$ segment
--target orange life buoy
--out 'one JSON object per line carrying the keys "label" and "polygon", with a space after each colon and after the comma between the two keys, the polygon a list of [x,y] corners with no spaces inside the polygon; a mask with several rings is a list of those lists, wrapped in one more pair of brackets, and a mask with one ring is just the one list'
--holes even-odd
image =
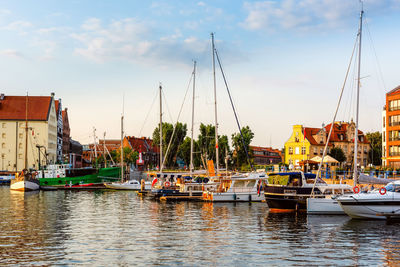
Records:
{"label": "orange life buoy", "polygon": [[164,184],[165,187],[170,187],[170,185],[171,185],[169,181],[166,181]]}
{"label": "orange life buoy", "polygon": [[379,193],[382,195],[386,194],[387,191],[385,187],[381,187],[383,188],[380,188]]}
{"label": "orange life buoy", "polygon": [[360,188],[358,186],[354,186],[353,188],[353,192],[356,194],[358,194],[360,192]]}

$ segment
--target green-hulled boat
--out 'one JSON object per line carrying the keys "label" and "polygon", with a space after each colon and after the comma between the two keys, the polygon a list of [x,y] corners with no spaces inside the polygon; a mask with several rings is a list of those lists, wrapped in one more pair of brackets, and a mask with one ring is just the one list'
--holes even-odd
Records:
{"label": "green-hulled boat", "polygon": [[67,185],[88,184],[102,184],[105,182],[110,182],[114,181],[119,180],[121,169],[120,167],[101,168],[99,169],[91,168],[69,169],[67,165],[51,165],[47,170],[41,171],[36,172],[36,176],[39,180],[40,186],[63,186]]}

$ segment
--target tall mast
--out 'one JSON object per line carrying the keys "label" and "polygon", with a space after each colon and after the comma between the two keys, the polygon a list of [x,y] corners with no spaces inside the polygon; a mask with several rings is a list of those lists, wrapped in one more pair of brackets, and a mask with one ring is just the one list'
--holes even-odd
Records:
{"label": "tall mast", "polygon": [[26,105],[25,128],[25,158],[24,169],[27,169],[28,165],[28,156],[27,158],[28,150],[27,152],[28,148],[28,94],[27,92],[26,99]]}
{"label": "tall mast", "polygon": [[212,51],[213,71],[213,78],[214,90],[215,110],[215,139],[216,159],[216,172],[217,176],[219,172],[219,156],[218,137],[218,129],[217,110],[217,104],[216,85],[215,65],[215,54],[214,37],[214,33],[211,33],[212,45]]}
{"label": "tall mast", "polygon": [[[361,9],[360,16],[360,20],[358,36],[359,41],[358,52],[358,73],[357,82],[356,113],[355,129],[354,138],[354,166],[353,177],[354,185],[358,184],[357,168],[358,146],[358,134],[359,112],[359,102],[360,80],[360,75],[361,59],[361,55],[362,25],[362,19],[364,11],[363,10],[363,6]],[[362,1],[361,4],[362,5]]]}
{"label": "tall mast", "polygon": [[105,140],[106,132],[104,132],[103,137],[103,152],[104,164],[105,168],[107,167],[106,152],[106,147]]}
{"label": "tall mast", "polygon": [[124,114],[122,114],[121,117],[121,155],[120,159],[121,165],[121,182],[123,182],[124,175],[124,171],[123,156],[124,158],[123,151],[123,139],[124,131],[123,124]]}
{"label": "tall mast", "polygon": [[196,61],[194,61],[193,76],[193,93],[192,102],[192,113],[191,132],[191,143],[190,162],[190,173],[191,177],[194,169],[193,160],[193,147],[194,141],[193,143],[194,127],[194,111],[195,93],[195,86],[196,68]]}
{"label": "tall mast", "polygon": [[93,133],[94,143],[95,159],[95,166],[97,169],[97,150],[96,135],[96,129],[97,128],[93,127]]}
{"label": "tall mast", "polygon": [[162,141],[163,137],[162,130],[162,88],[161,83],[159,87],[160,103],[160,130],[159,128],[160,134],[160,173],[162,173],[163,165],[163,150],[162,152],[163,146]]}

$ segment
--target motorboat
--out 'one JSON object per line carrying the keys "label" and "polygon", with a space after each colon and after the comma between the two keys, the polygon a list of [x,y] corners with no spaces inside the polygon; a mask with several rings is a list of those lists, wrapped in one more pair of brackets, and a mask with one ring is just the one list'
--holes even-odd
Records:
{"label": "motorboat", "polygon": [[346,214],[355,219],[384,219],[400,217],[400,181],[396,181],[387,184],[386,186],[366,193],[355,193],[338,197],[337,200]]}
{"label": "motorboat", "polygon": [[39,182],[31,173],[25,170],[25,172],[19,173],[16,174],[15,179],[12,179],[10,183],[10,190],[21,191],[33,191],[38,190],[40,189]]}
{"label": "motorboat", "polygon": [[265,201],[265,197],[263,189],[263,184],[267,177],[266,172],[252,172],[250,173],[233,175],[228,178],[222,178],[217,188],[215,188],[212,190],[208,190],[203,192],[203,200],[207,201],[218,202],[256,202]]}
{"label": "motorboat", "polygon": [[[130,181],[122,182],[105,183],[103,184],[107,187],[106,188],[118,190],[141,190],[141,183],[137,180],[128,180]],[[145,190],[151,190],[151,182],[147,181],[145,183]]]}

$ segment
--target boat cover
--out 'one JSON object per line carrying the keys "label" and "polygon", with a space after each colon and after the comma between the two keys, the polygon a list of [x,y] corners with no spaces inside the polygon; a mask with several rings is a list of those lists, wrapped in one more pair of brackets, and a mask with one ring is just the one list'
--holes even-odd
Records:
{"label": "boat cover", "polygon": [[363,184],[386,184],[394,181],[396,180],[391,179],[379,178],[367,175],[361,173],[359,176],[358,181],[358,183]]}

